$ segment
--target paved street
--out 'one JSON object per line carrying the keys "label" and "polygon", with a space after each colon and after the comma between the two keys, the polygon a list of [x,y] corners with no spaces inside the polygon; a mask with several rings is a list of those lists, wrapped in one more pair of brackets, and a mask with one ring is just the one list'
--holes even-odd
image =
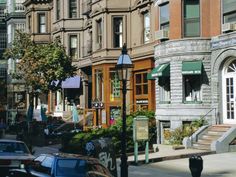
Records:
{"label": "paved street", "polygon": [[[171,160],[161,162],[153,163],[147,165],[135,166],[129,166],[129,177],[155,177],[191,177],[190,171],[188,165],[189,165],[188,158],[183,159]],[[217,154],[202,156],[203,160],[203,166],[204,164],[202,175],[201,177],[235,177],[236,175],[236,170],[235,166],[236,162],[236,152],[232,153],[227,153]]]}
{"label": "paved street", "polygon": [[33,151],[35,151],[34,155],[36,156],[43,153],[54,153],[60,151],[58,150],[60,146],[61,145],[49,145],[51,146],[37,147],[38,146],[33,147]]}

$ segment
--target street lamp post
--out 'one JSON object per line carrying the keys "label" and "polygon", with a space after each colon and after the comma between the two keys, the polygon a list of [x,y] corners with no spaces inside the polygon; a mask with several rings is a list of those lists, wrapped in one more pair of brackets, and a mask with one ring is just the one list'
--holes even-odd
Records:
{"label": "street lamp post", "polygon": [[127,90],[126,86],[130,71],[129,70],[129,69],[134,67],[133,66],[131,59],[127,53],[127,51],[126,44],[124,44],[122,48],[122,54],[119,56],[117,64],[115,67],[115,68],[117,71],[119,79],[122,83],[123,104],[122,117],[122,127],[121,146],[121,166],[120,164],[121,170],[121,177],[128,177],[128,168],[126,150],[126,96]]}

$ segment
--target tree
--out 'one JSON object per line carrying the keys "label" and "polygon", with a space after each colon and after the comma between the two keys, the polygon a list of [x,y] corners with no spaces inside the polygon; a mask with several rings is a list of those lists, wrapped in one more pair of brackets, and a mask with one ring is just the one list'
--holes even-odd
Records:
{"label": "tree", "polygon": [[[31,86],[32,90],[32,93],[36,93],[39,89],[42,92],[46,93],[50,90],[55,90],[59,89],[62,81],[69,77],[74,76],[77,69],[76,67],[72,65],[72,59],[66,55],[66,52],[60,41],[56,40],[50,43],[44,44],[37,44],[32,41],[29,34],[18,31],[16,31],[16,35],[11,48],[8,48],[4,53],[4,57],[7,59],[11,58],[15,60],[18,60],[16,68],[16,72],[14,73],[12,77],[18,79],[23,79],[27,86]],[[56,80],[58,82],[52,82]],[[56,83],[58,84],[51,84]]]}

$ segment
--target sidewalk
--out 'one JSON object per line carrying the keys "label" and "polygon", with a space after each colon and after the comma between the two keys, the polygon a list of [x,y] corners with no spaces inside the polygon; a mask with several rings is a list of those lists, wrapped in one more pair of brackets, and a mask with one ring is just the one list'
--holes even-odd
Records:
{"label": "sidewalk", "polygon": [[[177,159],[183,158],[187,158],[193,155],[198,155],[202,156],[204,155],[215,154],[215,152],[203,150],[193,149],[182,149],[174,150],[171,145],[161,145],[161,144],[157,146],[159,150],[158,152],[149,153],[149,163],[157,162],[161,161]],[[145,154],[142,154],[138,155],[138,165],[143,164],[145,164]],[[128,159],[128,163],[132,165],[137,165],[134,161],[134,156],[129,156]]]}

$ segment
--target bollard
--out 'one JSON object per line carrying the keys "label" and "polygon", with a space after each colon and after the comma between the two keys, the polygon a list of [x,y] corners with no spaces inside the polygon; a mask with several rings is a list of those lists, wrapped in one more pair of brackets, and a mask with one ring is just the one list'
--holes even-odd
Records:
{"label": "bollard", "polygon": [[201,156],[194,155],[190,157],[189,160],[189,166],[192,176],[193,177],[200,177],[201,175],[201,173],[203,169],[203,161],[201,157]]}

